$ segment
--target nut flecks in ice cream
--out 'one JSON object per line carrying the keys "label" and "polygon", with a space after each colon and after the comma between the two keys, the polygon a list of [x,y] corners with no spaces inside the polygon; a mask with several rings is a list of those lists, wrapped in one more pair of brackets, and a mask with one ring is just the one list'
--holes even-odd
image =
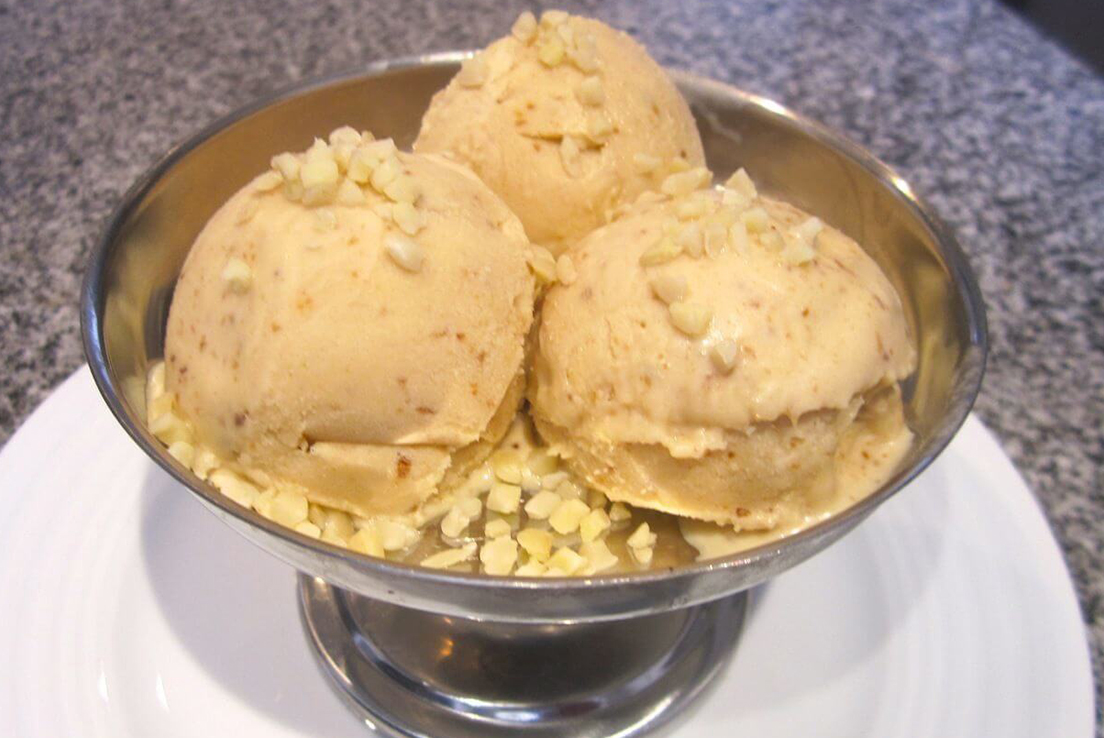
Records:
{"label": "nut flecks in ice cream", "polygon": [[[258,503],[270,514],[283,516],[285,493],[367,517],[410,514],[481,462],[510,424],[520,399],[525,342],[533,316],[535,281],[527,262],[530,250],[521,225],[500,200],[463,167],[437,156],[403,154],[388,140],[377,141],[344,127],[302,152],[274,156],[271,170],[238,192],[208,223],[185,262],[170,312],[166,343],[166,394],[175,409],[151,421],[167,440],[193,443],[197,457],[213,452],[224,468],[275,494]],[[245,223],[234,217],[244,202],[256,202],[257,214]],[[382,547],[407,540],[386,526],[379,535]],[[278,176],[286,187],[271,188],[272,176]]]}
{"label": "nut flecks in ice cream", "polygon": [[[597,21],[558,13],[544,13],[539,22],[524,13],[514,25],[510,35],[491,44],[479,54],[486,65],[485,80],[465,67],[448,87],[433,98],[414,147],[417,151],[450,152],[468,165],[519,215],[530,238],[558,255],[579,238],[603,224],[620,207],[633,202],[643,192],[657,189],[673,168],[662,163],[680,161],[697,167],[705,163],[700,140],[690,110],[664,72],[633,39]],[[638,156],[656,160],[654,166],[641,168]]]}
{"label": "nut flecks in ice cream", "polygon": [[709,307],[700,303],[685,301],[669,304],[670,315],[672,324],[680,331],[686,335],[694,337],[702,335],[708,330],[713,313]]}
{"label": "nut flecks in ice cream", "polygon": [[[855,458],[853,437],[877,435],[881,448],[904,450],[907,438],[898,383],[914,370],[915,356],[900,300],[874,261],[849,238],[791,206],[762,197],[746,173],[736,174],[724,188],[703,189],[712,177],[691,168],[668,176],[665,200],[640,200],[614,221],[580,241],[570,252],[578,274],[572,285],[555,284],[545,296],[528,397],[537,428],[550,444],[565,451],[565,462],[574,475],[616,501],[725,524],[744,531],[789,530],[815,519],[857,489],[872,490],[900,457],[885,453],[878,465]],[[863,480],[846,488],[840,480],[861,466]]]}

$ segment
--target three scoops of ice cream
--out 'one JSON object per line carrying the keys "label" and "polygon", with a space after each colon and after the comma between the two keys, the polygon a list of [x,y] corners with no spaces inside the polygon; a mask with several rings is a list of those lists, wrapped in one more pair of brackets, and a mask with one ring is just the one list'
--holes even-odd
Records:
{"label": "three scoops of ice cream", "polygon": [[[521,489],[517,502],[484,502],[512,527],[482,562],[489,573],[552,571],[543,537],[532,552],[517,517],[543,522],[578,495],[563,493],[544,516],[526,516],[527,498],[559,489],[564,472],[595,492],[576,517],[606,516],[611,500],[745,531],[788,531],[870,492],[889,474],[908,444],[898,385],[914,368],[915,356],[899,297],[872,259],[849,237],[793,207],[762,196],[744,170],[714,188],[691,111],[663,71],[632,38],[594,20],[548,11],[539,20],[525,12],[507,35],[472,57],[430,104],[412,154],[351,128],[340,128],[302,153],[282,154],[217,212],[196,239],[177,283],[168,322],[164,368],[151,373],[148,412],[152,429],[178,459],[234,499],[294,528],[377,555],[415,545],[418,527],[448,516],[482,484],[496,500]],[[519,478],[472,481],[507,433],[527,397],[527,410],[560,478],[542,486],[530,463]],[[550,535],[578,555],[577,528],[544,524]],[[601,531],[583,536],[582,546],[601,544]],[[646,524],[636,543],[652,544]],[[449,559],[473,557],[474,544]]]}

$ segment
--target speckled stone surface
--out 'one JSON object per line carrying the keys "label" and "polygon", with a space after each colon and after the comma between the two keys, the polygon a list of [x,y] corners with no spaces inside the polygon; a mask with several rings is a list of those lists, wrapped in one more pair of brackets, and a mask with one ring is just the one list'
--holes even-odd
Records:
{"label": "speckled stone surface", "polygon": [[[993,352],[978,410],[1035,489],[1064,549],[1078,589],[1093,646],[1099,701],[1104,642],[1104,81],[995,2],[964,0],[942,2],[684,1],[563,2],[561,6],[602,18],[637,35],[661,62],[716,77],[779,100],[840,130],[898,168],[954,228],[971,256],[989,306]],[[246,101],[295,81],[390,56],[475,46],[506,30],[522,5],[499,0],[359,3],[162,2],[95,0],[1,1],[0,10],[0,436],[3,442],[51,389],[82,363],[76,305],[81,269],[106,216],[130,183],[172,144]]]}

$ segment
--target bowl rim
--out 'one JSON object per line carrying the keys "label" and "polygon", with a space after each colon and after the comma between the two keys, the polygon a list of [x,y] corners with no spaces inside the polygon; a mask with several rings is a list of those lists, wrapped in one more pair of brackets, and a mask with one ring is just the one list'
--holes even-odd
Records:
{"label": "bowl rim", "polygon": [[167,450],[129,410],[110,374],[103,334],[102,312],[106,266],[120,232],[141,201],[182,158],[226,128],[266,108],[316,90],[359,79],[419,67],[457,64],[476,53],[467,49],[405,56],[382,60],[286,85],[222,116],[172,147],[127,189],[107,220],[87,262],[80,298],[80,321],[84,352],[98,390],[115,418],[142,450],[167,473],[209,505],[249,526],[258,527],[294,546],[308,548],[315,557],[344,560],[366,575],[406,578],[428,585],[461,585],[494,590],[568,592],[683,580],[753,566],[805,541],[848,530],[923,472],[946,447],[968,417],[980,389],[988,354],[988,327],[983,297],[967,257],[952,232],[894,169],[845,136],[771,99],[695,73],[676,69],[665,69],[678,87],[690,86],[764,110],[798,128],[861,166],[893,192],[933,236],[940,257],[963,304],[969,341],[961,359],[963,377],[959,384],[960,396],[929,445],[927,452],[868,496],[821,521],[788,536],[728,556],[662,570],[576,577],[520,577],[444,571],[368,556],[300,534],[232,501],[167,454]]}

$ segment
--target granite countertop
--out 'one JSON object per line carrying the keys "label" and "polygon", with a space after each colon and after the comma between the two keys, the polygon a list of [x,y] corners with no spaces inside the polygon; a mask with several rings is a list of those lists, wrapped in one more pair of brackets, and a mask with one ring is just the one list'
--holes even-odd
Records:
{"label": "granite countertop", "polygon": [[[561,2],[565,8],[597,16],[637,35],[663,64],[694,70],[776,99],[845,133],[897,168],[956,230],[977,271],[988,304],[993,350],[977,412],[998,436],[1039,497],[1070,564],[1092,641],[1099,704],[1104,655],[1104,80],[993,0],[948,0],[939,3],[775,1]],[[29,3],[0,0],[0,311],[0,443],[56,385],[82,363],[77,314],[78,283],[89,251],[119,195],[169,147],[240,104],[297,80],[392,56],[476,46],[505,31],[523,5],[497,1],[303,3],[51,0]]]}

